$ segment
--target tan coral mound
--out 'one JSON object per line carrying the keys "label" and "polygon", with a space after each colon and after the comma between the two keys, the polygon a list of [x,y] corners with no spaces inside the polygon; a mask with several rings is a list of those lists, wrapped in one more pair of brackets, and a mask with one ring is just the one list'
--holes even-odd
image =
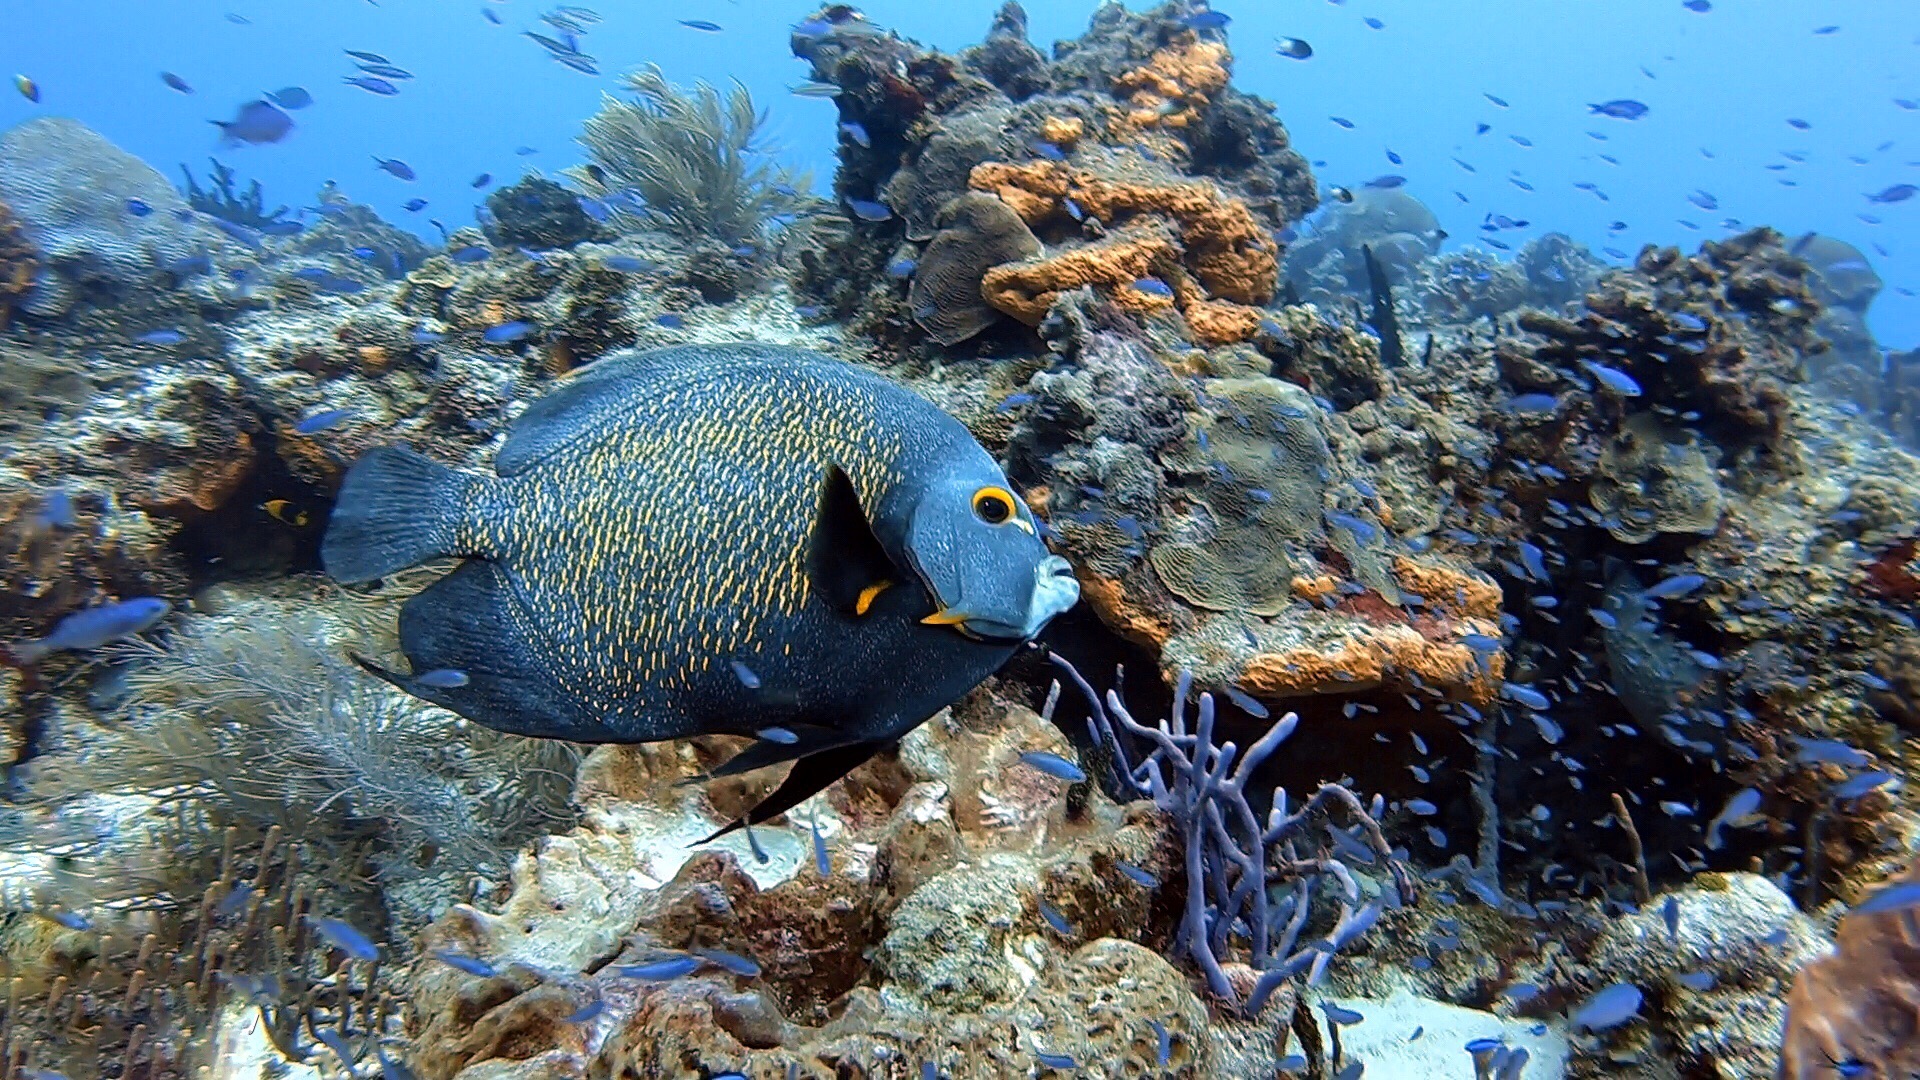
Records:
{"label": "tan coral mound", "polygon": [[[1145,184],[1110,180],[1062,162],[987,163],[974,167],[969,186],[998,195],[1031,226],[1068,213],[1069,202],[1085,217],[1094,218],[1116,230],[1106,240],[1041,259],[994,268],[983,281],[983,293],[996,307],[1031,324],[1037,324],[1060,292],[1085,285],[1108,286],[1117,304],[1138,311],[1178,307],[1197,338],[1209,344],[1223,344],[1250,338],[1262,317],[1257,307],[1271,300],[1278,285],[1279,247],[1243,202],[1225,195],[1213,183]],[[1145,276],[1160,276],[1172,289],[1171,299],[1124,287]]]}
{"label": "tan coral mound", "polygon": [[[1842,1074],[1835,1065],[1853,1062],[1866,1066],[1864,1075],[1894,1077],[1920,1073],[1920,930],[1908,910],[1876,914],[1849,913],[1840,920],[1835,953],[1806,965],[1796,977],[1788,999],[1779,1073],[1782,1080],[1805,1080]],[[1919,863],[1891,884],[1920,882]]]}
{"label": "tan coral mound", "polygon": [[1190,40],[1156,50],[1145,65],[1125,72],[1114,78],[1114,92],[1130,106],[1117,121],[1133,128],[1184,127],[1195,119],[1196,111],[1228,85],[1230,55],[1224,43]]}

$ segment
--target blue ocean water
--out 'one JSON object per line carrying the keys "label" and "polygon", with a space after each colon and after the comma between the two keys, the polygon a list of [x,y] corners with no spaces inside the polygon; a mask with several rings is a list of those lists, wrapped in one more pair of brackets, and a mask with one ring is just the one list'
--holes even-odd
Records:
{"label": "blue ocean water", "polygon": [[[1815,230],[1858,246],[1887,283],[1868,318],[1882,346],[1902,350],[1920,343],[1920,200],[1880,204],[1867,197],[1920,176],[1920,5],[1874,0],[1716,0],[1702,13],[1673,0],[1548,5],[1512,0],[1441,4],[1411,0],[1226,4],[1238,86],[1271,99],[1323,185],[1353,185],[1394,174],[1437,212],[1454,245],[1472,241],[1489,213],[1529,222],[1504,242],[1558,229],[1595,249],[1633,253],[1645,242],[1685,247],[1764,223],[1791,235]],[[0,129],[37,114],[72,115],[167,172],[180,162],[204,176],[210,154],[263,183],[269,204],[307,205],[325,180],[427,236],[471,221],[482,173],[492,185],[578,163],[578,126],[623,73],[652,61],[676,82],[740,80],[770,113],[780,152],[829,182],[835,133],[834,104],[790,95],[806,69],[789,55],[788,26],[810,13],[804,4],[752,0],[604,5],[582,44],[602,71],[595,77],[560,66],[521,31],[546,31],[534,0],[168,0],[64,0],[58,4],[6,0],[0,68],[33,79],[42,98],[0,97]],[[949,51],[977,42],[998,5],[993,0],[878,0],[862,8],[878,24]],[[231,119],[240,104],[289,85],[310,89],[315,100],[280,144],[224,149],[210,121]],[[1083,0],[1037,0],[1027,5],[1036,44],[1079,34],[1093,8]],[[346,48],[379,54],[415,75],[384,97],[342,82],[357,72]],[[1616,100],[1644,102],[1646,115],[1630,121],[1591,113],[1589,105]],[[1276,38],[1305,39],[1315,54],[1303,62],[1276,53]],[[374,157],[405,160],[418,176],[410,183],[376,170]],[[163,71],[180,76],[191,95],[162,83]],[[415,197],[428,202],[416,215],[401,208]]]}

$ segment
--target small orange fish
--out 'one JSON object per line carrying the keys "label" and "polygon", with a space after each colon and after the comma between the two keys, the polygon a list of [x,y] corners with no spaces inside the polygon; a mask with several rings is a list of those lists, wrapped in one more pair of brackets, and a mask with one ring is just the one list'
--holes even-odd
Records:
{"label": "small orange fish", "polygon": [[14,78],[14,84],[21,95],[31,102],[38,103],[41,99],[41,91],[37,84],[28,76],[17,74]]}
{"label": "small orange fish", "polygon": [[305,511],[295,507],[288,499],[272,499],[262,504],[262,509],[276,520],[293,527],[306,527],[311,519]]}

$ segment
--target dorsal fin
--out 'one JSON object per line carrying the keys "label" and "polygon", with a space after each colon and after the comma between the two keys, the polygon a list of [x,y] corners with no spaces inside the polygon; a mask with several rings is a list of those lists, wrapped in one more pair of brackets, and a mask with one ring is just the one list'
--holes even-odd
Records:
{"label": "dorsal fin", "polygon": [[551,390],[533,401],[511,424],[508,438],[495,457],[495,471],[503,477],[522,472],[608,421],[630,414],[637,381],[647,371],[673,359],[652,352],[601,359],[556,382]]}
{"label": "dorsal fin", "polygon": [[809,545],[807,566],[810,584],[823,601],[835,610],[851,616],[864,615],[878,589],[901,581],[903,573],[890,557],[876,536],[848,474],[837,465],[828,465]]}

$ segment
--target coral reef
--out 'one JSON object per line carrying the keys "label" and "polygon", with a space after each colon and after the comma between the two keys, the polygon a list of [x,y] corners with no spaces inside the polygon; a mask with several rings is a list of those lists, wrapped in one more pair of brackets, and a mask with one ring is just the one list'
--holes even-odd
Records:
{"label": "coral reef", "polygon": [[[0,957],[10,978],[0,1068],[128,1077],[384,1071],[433,1078],[696,1075],[1336,1075],[1741,1076],[1795,1075],[1914,1069],[1899,1041],[1912,948],[1902,915],[1846,914],[1836,955],[1820,959],[1841,907],[1912,875],[1920,698],[1920,360],[1875,346],[1860,318],[1880,283],[1857,249],[1762,229],[1605,268],[1565,236],[1490,214],[1458,248],[1415,194],[1386,178],[1316,212],[1316,183],[1267,103],[1238,91],[1225,22],[1188,3],[1100,6],[1084,34],[1041,51],[1009,3],[978,46],[950,54],[904,39],[835,4],[794,26],[792,48],[838,109],[837,207],[806,198],[758,144],[762,118],[744,95],[637,74],[586,128],[592,164],[558,182],[533,175],[493,193],[479,222],[426,244],[331,183],[298,214],[273,213],[222,166],[186,193],[71,121],[36,120],[0,136],[0,504],[0,639],[35,638],[77,609],[143,595],[175,605],[142,642],[1,668]],[[738,740],[579,749],[482,732],[361,676],[348,652],[389,661],[396,581],[349,593],[309,577],[341,472],[370,447],[407,442],[446,462],[483,462],[516,412],[557,378],[633,347],[746,339],[802,345],[880,368],[959,418],[1001,459],[1088,602],[1050,627],[1047,648],[1090,674],[1061,688],[1039,650],[788,816],[700,847],[778,776],[706,777]],[[1568,1019],[1629,986],[1638,1006],[1615,1025]]]}
{"label": "coral reef", "polygon": [[[1175,307],[1194,340],[1217,344],[1250,338],[1277,284],[1279,248],[1272,233],[1314,206],[1311,181],[1267,104],[1232,89],[1226,45],[1183,26],[1177,4],[1141,16],[1103,7],[1082,39],[1062,45],[1051,64],[1024,41],[1025,14],[1011,3],[998,14],[986,45],[951,58],[894,37],[875,34],[859,19],[824,19],[825,33],[793,37],[794,52],[812,65],[814,79],[838,86],[843,138],[835,191],[851,206],[879,207],[844,240],[815,257],[801,283],[839,311],[855,307],[849,282],[876,282],[883,266],[852,249],[898,220],[909,242],[933,239],[944,207],[970,190],[996,193],[1034,231],[1046,250],[985,270],[982,291],[994,308],[1037,326],[1057,297],[1080,286],[1095,285],[1120,305],[1145,315]],[[913,313],[917,319],[931,291],[959,288],[942,281],[921,288]],[[936,334],[941,345],[964,340],[955,330]]]}
{"label": "coral reef", "polygon": [[764,118],[743,86],[736,85],[724,99],[716,89],[702,82],[689,93],[669,84],[656,66],[626,75],[623,86],[633,99],[604,98],[601,111],[587,121],[580,141],[593,163],[568,171],[571,179],[622,217],[636,218],[688,237],[711,237],[728,246],[761,241],[771,218],[803,208],[808,179],[765,161]]}

